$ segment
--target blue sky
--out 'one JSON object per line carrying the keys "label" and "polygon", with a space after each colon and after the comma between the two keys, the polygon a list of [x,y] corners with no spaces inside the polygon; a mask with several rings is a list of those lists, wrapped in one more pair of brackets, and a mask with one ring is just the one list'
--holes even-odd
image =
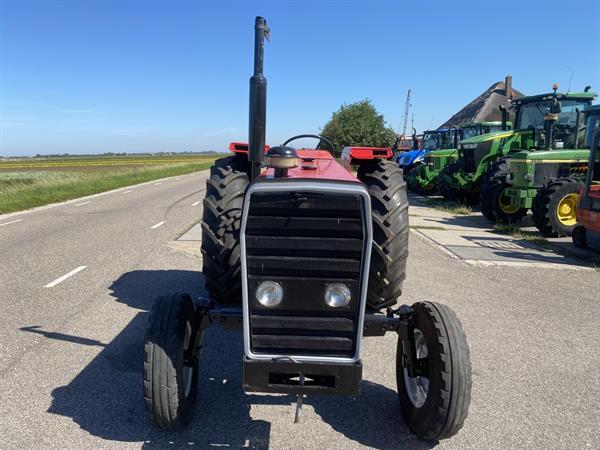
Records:
{"label": "blue sky", "polygon": [[407,88],[413,88],[413,114],[418,131],[437,126],[495,82],[512,73],[514,87],[528,94],[549,90],[554,81],[566,89],[572,74],[572,90],[589,84],[600,91],[600,4],[597,0],[440,2],[328,1],[315,2],[97,1],[0,1],[0,156],[63,152],[75,153],[207,150],[224,149],[230,140],[247,140],[248,82],[252,68],[253,22],[256,15],[264,15],[271,26],[272,38],[266,48],[265,71],[269,82],[268,101],[267,141],[273,145],[296,133],[317,132],[340,105],[369,97],[393,128],[400,130]]}

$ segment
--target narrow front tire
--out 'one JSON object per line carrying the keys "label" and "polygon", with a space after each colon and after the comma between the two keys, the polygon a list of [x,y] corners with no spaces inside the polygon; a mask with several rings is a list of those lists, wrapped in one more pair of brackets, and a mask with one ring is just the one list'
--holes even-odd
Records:
{"label": "narrow front tire", "polygon": [[471,395],[471,367],[469,347],[462,327],[455,313],[447,306],[432,302],[420,302],[413,305],[412,322],[414,326],[415,353],[423,368],[422,376],[410,377],[407,370],[403,365],[403,341],[399,338],[398,343],[396,364],[398,393],[403,417],[410,429],[421,438],[429,440],[441,440],[455,435],[462,427],[467,416]]}
{"label": "narrow front tire", "polygon": [[193,302],[190,295],[178,293],[158,297],[152,308],[147,328],[144,347],[145,353],[143,372],[143,390],[147,410],[152,421],[160,428],[166,430],[175,430],[188,422],[193,414],[196,400],[198,383],[198,363],[196,350],[199,345],[199,337],[194,327],[195,313]]}

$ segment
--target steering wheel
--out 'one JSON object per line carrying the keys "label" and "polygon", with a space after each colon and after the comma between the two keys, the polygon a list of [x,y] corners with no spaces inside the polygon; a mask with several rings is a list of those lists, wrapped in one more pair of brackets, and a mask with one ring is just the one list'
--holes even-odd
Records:
{"label": "steering wheel", "polygon": [[282,146],[288,146],[286,145],[293,141],[304,138],[311,138],[318,139],[319,141],[317,145],[318,149],[323,141],[324,142],[329,145],[330,148],[333,153],[334,151],[334,147],[331,141],[323,136],[314,134],[301,134],[303,135],[298,135],[290,138],[282,144],[284,145]]}

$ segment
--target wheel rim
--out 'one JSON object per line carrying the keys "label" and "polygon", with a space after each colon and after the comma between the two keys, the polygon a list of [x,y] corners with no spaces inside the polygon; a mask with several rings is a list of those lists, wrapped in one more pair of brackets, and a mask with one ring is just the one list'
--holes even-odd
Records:
{"label": "wheel rim", "polygon": [[[183,386],[184,396],[187,397],[190,395],[192,386],[193,374],[194,369],[193,365],[190,365],[190,362],[184,359],[183,372],[182,370],[183,382]],[[188,353],[189,348],[190,344],[192,331],[191,324],[188,322],[185,329],[184,342],[183,349],[184,347],[184,355]]]}
{"label": "wheel rim", "polygon": [[[429,379],[423,376],[409,377],[407,369],[404,367],[404,382],[408,398],[415,408],[421,408],[426,401],[429,387]],[[423,333],[418,329],[414,329],[414,336],[417,359],[424,359],[428,357],[428,350]]]}
{"label": "wheel rim", "polygon": [[576,214],[578,197],[579,197],[577,193],[572,193],[564,196],[559,202],[557,206],[557,215],[559,222],[563,225],[568,226],[572,226],[577,223]]}
{"label": "wheel rim", "polygon": [[519,206],[512,204],[510,197],[508,197],[505,193],[506,189],[504,189],[501,193],[498,200],[499,206],[502,212],[506,213],[507,214],[514,214],[519,210]]}

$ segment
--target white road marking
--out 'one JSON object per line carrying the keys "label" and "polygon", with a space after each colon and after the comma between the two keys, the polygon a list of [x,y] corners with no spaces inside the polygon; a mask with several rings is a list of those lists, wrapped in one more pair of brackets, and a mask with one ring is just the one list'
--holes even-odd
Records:
{"label": "white road marking", "polygon": [[161,226],[166,222],[164,221],[162,221],[156,224],[149,228],[151,229],[155,229]]}
{"label": "white road marking", "polygon": [[79,266],[79,267],[60,277],[44,286],[46,288],[51,288],[55,286],[64,281],[70,277],[85,269],[88,266]]}
{"label": "white road marking", "polygon": [[85,202],[80,203],[73,205],[76,206],[80,206],[91,203],[91,201],[87,201]]}
{"label": "white road marking", "polygon": [[22,221],[24,219],[17,219],[12,221],[11,221],[0,224],[0,226],[3,226]]}
{"label": "white road marking", "polygon": [[154,183],[155,186],[163,184],[161,183],[163,182],[161,182]]}
{"label": "white road marking", "polygon": [[197,206],[200,202],[201,201],[197,201],[195,202],[190,206]]}
{"label": "white road marking", "polygon": [[128,193],[133,192],[133,190],[126,190],[128,191],[124,191],[123,194],[127,194]]}

